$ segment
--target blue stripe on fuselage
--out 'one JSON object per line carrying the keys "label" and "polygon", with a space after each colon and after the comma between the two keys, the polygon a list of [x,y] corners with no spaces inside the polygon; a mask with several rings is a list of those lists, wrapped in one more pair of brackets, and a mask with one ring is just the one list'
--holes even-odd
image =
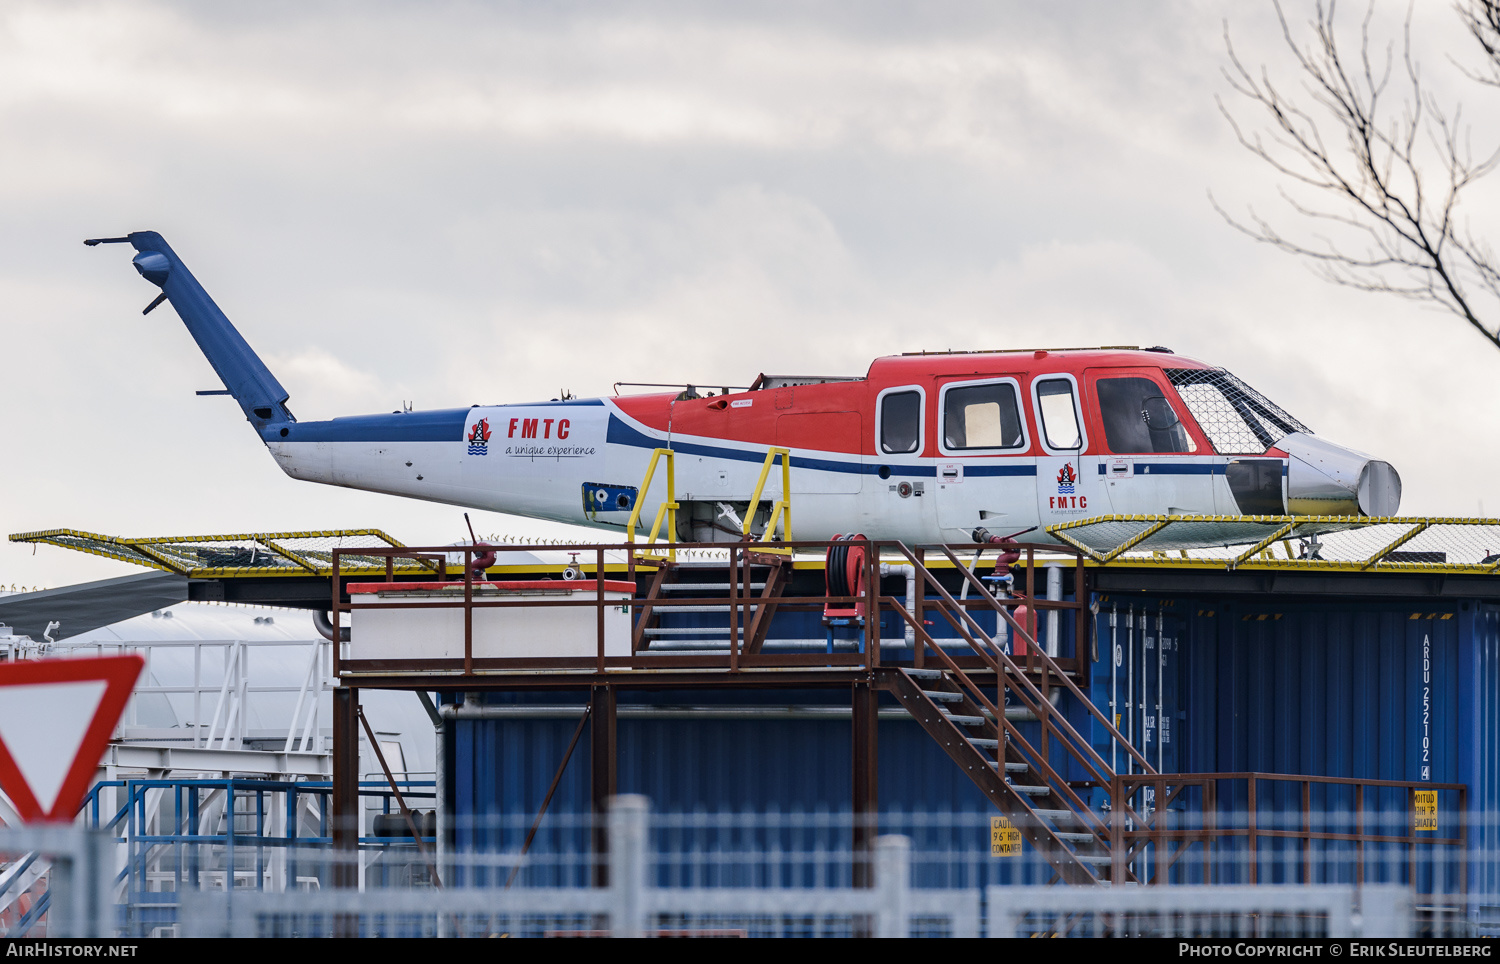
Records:
{"label": "blue stripe on fuselage", "polygon": [[[460,441],[469,409],[451,409],[414,412],[342,417],[324,421],[271,425],[262,433],[266,441],[306,442],[407,442]],[[282,430],[288,431],[284,437],[280,434]]]}
{"label": "blue stripe on fuselage", "polygon": [[[1190,475],[1206,475],[1224,474],[1225,466],[1221,464],[1181,462],[1138,462],[1134,466],[1135,474]],[[1098,469],[1098,475],[1105,475],[1107,471],[1107,464],[1100,462]]]}
{"label": "blue stripe on fuselage", "polygon": [[[935,477],[937,469],[932,465],[870,464],[858,462],[793,456],[791,463],[794,467],[821,471],[877,475],[882,468],[889,469],[889,476]],[[764,462],[765,453],[674,440],[671,448],[680,453],[756,463]],[[659,440],[638,431],[616,416],[611,415],[607,432],[607,442],[642,448],[664,447]],[[1035,476],[1036,470],[1034,463],[981,465],[965,462],[964,473],[970,476]]]}
{"label": "blue stripe on fuselage", "polygon": [[966,477],[1003,476],[1035,476],[1037,473],[1035,464],[1031,463],[1011,465],[1007,464],[978,464],[967,461],[963,465],[963,472]]}
{"label": "blue stripe on fuselage", "polygon": [[[398,412],[387,414],[341,417],[325,421],[272,424],[262,431],[264,441],[311,442],[409,442],[462,441],[470,408],[457,409]],[[510,406],[490,406],[497,408],[530,408],[564,406],[603,406],[601,399],[539,402]]]}

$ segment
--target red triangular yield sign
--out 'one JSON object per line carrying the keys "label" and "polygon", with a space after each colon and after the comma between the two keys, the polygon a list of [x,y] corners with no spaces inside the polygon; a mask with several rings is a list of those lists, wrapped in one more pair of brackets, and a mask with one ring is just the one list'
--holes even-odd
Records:
{"label": "red triangular yield sign", "polygon": [[34,660],[0,664],[0,786],[25,822],[71,822],[89,787],[95,770],[145,663],[139,655],[93,658]]}

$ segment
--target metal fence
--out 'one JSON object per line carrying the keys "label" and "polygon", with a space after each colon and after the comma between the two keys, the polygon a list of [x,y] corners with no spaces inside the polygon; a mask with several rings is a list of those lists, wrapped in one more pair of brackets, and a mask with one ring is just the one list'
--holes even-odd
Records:
{"label": "metal fence", "polygon": [[[681,872],[686,849],[672,855],[653,853],[653,842],[684,828],[652,825],[644,797],[617,797],[605,824],[609,842],[608,856],[597,864],[584,852],[542,854],[529,862],[530,876],[556,877],[559,869],[596,880],[601,886],[506,886],[521,859],[515,854],[504,860],[460,859],[446,868],[454,880],[483,878],[485,882],[443,889],[377,888],[272,894],[241,891],[201,891],[185,896],[182,906],[183,935],[230,937],[345,936],[742,936],[751,937],[906,936],[912,932],[974,937],[982,932],[978,889],[912,889],[910,839],[894,834],[875,841],[872,887],[854,887],[851,880],[823,881],[818,867],[834,862],[832,852],[789,855],[769,863],[766,854],[726,850],[699,852],[697,886],[657,887],[655,879],[668,862]],[[776,883],[798,876],[806,871],[808,884]],[[568,821],[574,830],[587,829],[586,822]]]}
{"label": "metal fence", "polygon": [[[328,788],[312,783],[297,792],[247,781],[188,781],[179,789],[140,780],[125,799],[172,798],[155,813],[181,815],[180,826],[132,824],[130,804],[101,825],[0,831],[0,936],[458,937],[615,935],[772,937],[925,936],[1391,937],[1500,935],[1500,818],[1467,813],[1463,847],[1434,813],[1368,813],[1358,818],[1368,838],[1352,842],[1334,826],[1350,816],[1283,829],[1263,815],[1256,834],[1219,839],[1205,874],[1204,840],[1177,828],[1160,838],[1134,834],[1130,870],[1149,885],[1062,886],[1048,861],[1024,843],[1007,820],[989,813],[881,813],[866,826],[847,813],[652,813],[640,796],[618,797],[608,814],[504,814],[463,829],[471,847],[437,856],[429,836],[423,850],[394,814],[373,813],[354,853],[335,850],[323,803]],[[1163,848],[1177,861],[1163,875]],[[420,808],[420,787],[407,787]]]}
{"label": "metal fence", "polygon": [[[1485,935],[1500,932],[1500,896],[1491,885],[1500,853],[1486,848],[1495,822],[1479,820],[1466,863],[1451,859],[1449,844],[1402,841],[1367,842],[1362,862],[1353,843],[1337,840],[1308,848],[1302,839],[1271,837],[1219,853],[1209,883],[1166,875],[1158,885],[1068,886],[1056,884],[1052,866],[1014,836],[1007,820],[988,813],[884,813],[867,826],[845,813],[652,813],[642,796],[618,797],[607,814],[492,815],[483,834],[468,830],[475,847],[438,856],[386,820],[384,834],[361,836],[358,851],[340,852],[298,794],[284,795],[285,826],[257,807],[232,805],[228,791],[194,783],[201,805],[179,834],[148,826],[124,833],[75,827],[0,832],[0,933],[6,936],[435,937],[455,936],[736,936],[755,937],[928,936],[1388,937]],[[1154,848],[1179,842],[1156,839],[1131,859],[1143,872],[1158,862]],[[131,800],[170,788],[140,786]],[[1254,865],[1261,885],[1246,884]]]}
{"label": "metal fence", "polygon": [[1306,885],[1255,887],[1231,886],[1199,886],[1156,888],[1090,888],[1083,890],[1029,887],[991,887],[986,890],[988,937],[1144,937],[1167,938],[1364,938],[1409,937],[1416,933],[1411,893],[1401,886]]}

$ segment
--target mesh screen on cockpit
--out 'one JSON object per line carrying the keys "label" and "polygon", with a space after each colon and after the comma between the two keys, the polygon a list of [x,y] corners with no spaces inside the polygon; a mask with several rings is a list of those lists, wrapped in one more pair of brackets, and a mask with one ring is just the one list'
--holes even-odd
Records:
{"label": "mesh screen on cockpit", "polygon": [[1223,369],[1163,369],[1182,399],[1219,454],[1261,454],[1286,435],[1296,432],[1311,434],[1311,430],[1259,393]]}

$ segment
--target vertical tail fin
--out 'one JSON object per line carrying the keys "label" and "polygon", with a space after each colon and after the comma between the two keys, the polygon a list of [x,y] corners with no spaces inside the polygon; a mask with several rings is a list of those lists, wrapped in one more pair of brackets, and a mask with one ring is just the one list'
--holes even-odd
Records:
{"label": "vertical tail fin", "polygon": [[147,310],[155,307],[164,298],[170,302],[225,386],[258,430],[272,424],[296,421],[285,404],[290,396],[158,232],[133,232],[125,238],[91,239],[86,244],[129,242],[137,252],[132,264],[144,278],[161,288],[162,294]]}

